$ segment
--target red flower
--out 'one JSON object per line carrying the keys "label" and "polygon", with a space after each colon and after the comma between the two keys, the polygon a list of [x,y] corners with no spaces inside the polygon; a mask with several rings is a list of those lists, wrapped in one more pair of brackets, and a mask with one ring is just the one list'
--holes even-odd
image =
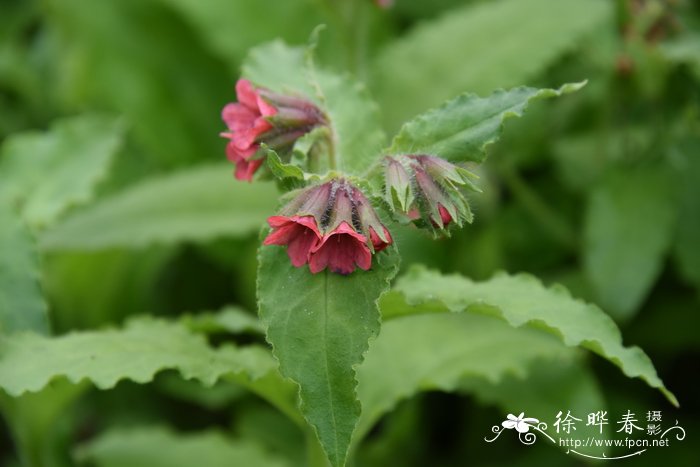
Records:
{"label": "red flower", "polygon": [[379,219],[368,200],[360,190],[344,180],[337,179],[332,181],[305,189],[285,207],[279,215],[270,217],[268,221],[273,230],[264,241],[264,245],[287,245],[287,252],[293,265],[299,267],[308,262],[311,273],[318,273],[327,268],[331,271],[342,274],[350,274],[357,268],[368,270],[371,266],[372,254],[381,251],[393,242],[389,232]]}
{"label": "red flower", "polygon": [[318,244],[322,237],[317,228],[314,216],[294,216],[290,217],[278,216],[271,216],[268,220],[269,225],[274,229],[265,239],[263,245],[287,245],[287,253],[292,263],[296,267],[300,267],[308,262],[311,250]]}
{"label": "red flower", "polygon": [[346,275],[354,271],[355,266],[367,271],[371,265],[371,254],[366,237],[352,228],[347,222],[343,222],[331,232],[324,236],[322,240],[312,248],[310,258],[309,265],[311,273],[317,273],[327,268],[334,272]]}
{"label": "red flower", "polygon": [[220,134],[230,139],[226,150],[227,158],[236,165],[235,175],[237,179],[250,181],[253,175],[263,163],[263,157],[256,157],[261,142],[277,150],[286,150],[298,139],[318,124],[326,122],[321,113],[312,103],[305,100],[273,93],[263,88],[256,88],[247,80],[241,79],[236,83],[237,102],[227,104],[222,111],[222,118],[230,130]]}
{"label": "red flower", "polygon": [[253,175],[262,163],[261,159],[252,159],[259,148],[259,144],[255,142],[259,136],[272,129],[272,124],[265,118],[277,114],[277,109],[268,103],[258,94],[249,81],[241,79],[236,84],[237,97],[239,102],[226,104],[222,112],[222,118],[229,128],[229,132],[222,133],[222,136],[230,138],[227,148],[227,158],[236,165],[235,177],[240,180],[251,180]]}

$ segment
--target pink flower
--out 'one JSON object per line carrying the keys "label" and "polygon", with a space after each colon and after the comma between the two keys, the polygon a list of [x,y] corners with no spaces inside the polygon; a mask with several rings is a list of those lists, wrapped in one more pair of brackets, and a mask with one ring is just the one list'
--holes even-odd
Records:
{"label": "pink flower", "polygon": [[222,118],[229,128],[229,132],[221,133],[230,139],[226,151],[228,159],[236,165],[235,178],[250,181],[253,175],[262,163],[261,159],[253,159],[259,147],[257,140],[259,136],[272,129],[272,124],[265,118],[275,115],[278,111],[258,94],[249,81],[242,79],[236,83],[236,91],[239,102],[226,104],[222,112]]}
{"label": "pink flower", "polygon": [[277,94],[263,88],[255,88],[248,80],[240,79],[236,85],[237,102],[227,104],[222,111],[222,117],[229,130],[220,134],[230,139],[226,149],[227,158],[236,165],[235,178],[250,181],[265,159],[258,152],[261,143],[267,144],[270,148],[281,151],[287,151],[296,140],[318,125],[326,122],[323,115],[315,105],[306,100]]}
{"label": "pink flower", "polygon": [[311,251],[309,266],[312,273],[319,273],[327,267],[334,272],[346,275],[354,271],[356,266],[367,271],[371,265],[371,253],[365,236],[359,233],[344,221],[332,231],[324,236],[322,240],[313,247]]}
{"label": "pink flower", "polygon": [[321,241],[322,237],[318,230],[314,216],[293,216],[289,217],[281,216],[271,216],[268,220],[269,225],[274,229],[265,239],[263,245],[287,245],[287,253],[292,263],[296,267],[300,267],[307,263],[312,249]]}
{"label": "pink flower", "polygon": [[286,245],[289,258],[296,268],[308,263],[311,273],[317,273],[326,269],[341,274],[350,274],[357,268],[368,270],[371,266],[372,256],[390,245],[393,241],[389,232],[379,219],[369,201],[359,189],[342,179],[336,179],[329,182],[304,189],[281,211],[280,215],[269,217],[268,222],[273,230],[264,241],[265,245]]}

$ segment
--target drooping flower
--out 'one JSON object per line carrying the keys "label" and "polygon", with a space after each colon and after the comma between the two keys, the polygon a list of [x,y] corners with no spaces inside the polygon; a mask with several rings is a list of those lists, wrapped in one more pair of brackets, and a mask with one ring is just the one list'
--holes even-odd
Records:
{"label": "drooping flower", "polygon": [[292,263],[296,267],[300,267],[307,263],[311,250],[322,238],[318,230],[314,216],[293,216],[289,217],[281,216],[272,216],[267,219],[269,224],[274,230],[264,240],[264,245],[286,245],[288,255]]}
{"label": "drooping flower", "polygon": [[220,134],[229,139],[226,150],[227,158],[236,165],[235,175],[237,179],[250,181],[265,159],[258,151],[262,142],[276,151],[286,151],[291,148],[295,141],[318,125],[326,123],[322,113],[313,103],[303,99],[274,93],[264,88],[256,88],[247,80],[241,79],[236,83],[237,102],[227,104],[222,111],[222,118],[230,130]]}
{"label": "drooping flower", "polygon": [[385,173],[386,199],[392,210],[404,219],[429,228],[444,230],[453,222],[460,226],[464,221],[471,222],[472,216],[468,203],[462,192],[463,188],[479,191],[470,180],[476,176],[464,169],[435,156],[425,155],[400,155],[385,158]]}
{"label": "drooping flower", "polygon": [[381,222],[370,202],[359,188],[342,179],[334,180],[302,190],[293,200],[282,209],[279,215],[270,217],[268,221],[273,230],[264,241],[264,245],[286,245],[288,255],[293,265],[299,267],[308,262],[311,273],[317,273],[326,269],[341,274],[350,274],[357,268],[367,270],[371,267],[372,255],[389,246],[393,241],[388,230]]}

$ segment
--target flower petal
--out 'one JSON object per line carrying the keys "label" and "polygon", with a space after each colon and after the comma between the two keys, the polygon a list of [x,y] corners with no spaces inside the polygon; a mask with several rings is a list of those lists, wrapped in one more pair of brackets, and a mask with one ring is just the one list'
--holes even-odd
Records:
{"label": "flower petal", "polygon": [[236,91],[237,97],[239,102],[250,109],[254,111],[258,111],[257,102],[257,94],[255,90],[249,80],[243,79],[239,79],[236,84]]}
{"label": "flower petal", "polygon": [[381,251],[391,244],[393,240],[388,230],[384,226],[384,234],[388,241],[389,242],[384,242],[375,231],[371,226],[369,229],[370,235],[370,239],[374,249],[374,252],[377,253]]}
{"label": "flower petal", "polygon": [[263,241],[263,245],[287,245],[287,253],[292,263],[296,268],[308,263],[310,251],[321,240],[321,236],[316,225],[316,222],[313,216],[294,216],[290,217],[282,216],[271,216],[268,220],[268,224],[274,229]]}
{"label": "flower petal", "polygon": [[265,117],[272,116],[276,115],[278,113],[278,109],[274,106],[267,102],[264,98],[257,94],[256,101],[257,107],[261,115]]}
{"label": "flower petal", "polygon": [[312,273],[317,273],[328,267],[331,271],[342,274],[350,274],[357,267],[367,271],[371,265],[371,253],[367,245],[365,236],[352,229],[346,222],[342,222],[336,229],[327,235],[316,245],[311,249],[309,265]]}
{"label": "flower petal", "polygon": [[251,127],[254,125],[255,119],[259,117],[259,114],[239,103],[229,103],[222,109],[222,118],[230,130],[234,132],[240,131]]}
{"label": "flower petal", "polygon": [[236,169],[234,174],[236,179],[246,181],[252,181],[253,175],[263,163],[263,159],[254,159],[252,160],[241,160],[236,163]]}

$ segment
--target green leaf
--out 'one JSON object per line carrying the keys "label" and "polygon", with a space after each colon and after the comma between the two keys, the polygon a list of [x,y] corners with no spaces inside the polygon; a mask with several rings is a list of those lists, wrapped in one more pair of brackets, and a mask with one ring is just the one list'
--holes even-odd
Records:
{"label": "green leaf", "polygon": [[134,467],[189,467],[195,465],[204,465],[208,467],[253,466],[268,467],[283,467],[288,465],[285,461],[265,451],[255,443],[244,440],[230,439],[221,433],[213,431],[198,432],[190,434],[179,434],[162,427],[140,427],[129,430],[125,429],[109,431],[79,448],[76,455],[79,461],[86,462],[102,467],[122,467],[127,465]]}
{"label": "green leaf", "polygon": [[348,76],[339,76],[326,72],[318,72],[318,78],[323,98],[325,109],[330,118],[334,137],[333,142],[336,153],[337,169],[355,175],[361,175],[382,157],[381,150],[386,144],[386,137],[381,127],[379,108],[371,98],[364,85],[354,81]]}
{"label": "green leaf", "polygon": [[18,456],[22,460],[24,465],[56,467],[64,464],[59,459],[65,458],[65,440],[62,431],[71,415],[67,412],[79,397],[89,388],[88,384],[73,385],[63,380],[53,382],[38,393],[26,393],[19,397],[11,397],[0,390],[0,410],[10,430]]}
{"label": "green leaf", "polygon": [[221,377],[230,378],[266,399],[296,421],[301,420],[296,407],[293,385],[280,377],[275,361],[267,350],[256,346],[238,348],[228,345],[215,349],[209,347],[203,336],[194,334],[180,324],[150,319],[132,320],[122,330],[86,331],[52,338],[30,333],[22,333],[0,338],[0,387],[13,396],[39,391],[55,378],[63,376],[75,384],[87,378],[100,389],[111,389],[123,378],[142,384],[151,382],[155,374],[166,369],[175,369],[186,379],[196,379],[209,387]]}
{"label": "green leaf", "polygon": [[228,68],[220,59],[208,52],[191,26],[171,9],[156,1],[129,0],[85,3],[81,0],[47,0],[41,8],[51,40],[53,60],[51,71],[56,74],[48,85],[60,102],[70,108],[99,107],[113,110],[125,116],[142,151],[141,155],[153,165],[172,167],[218,154],[224,155],[224,144],[215,134],[224,127],[219,111],[226,101],[233,99],[233,80]]}
{"label": "green leaf", "polygon": [[286,181],[291,184],[302,183],[306,175],[300,167],[296,165],[282,162],[278,154],[272,149],[267,149],[266,161],[267,165],[274,176],[280,180]]}
{"label": "green leaf", "polygon": [[184,18],[194,26],[210,48],[229,63],[234,64],[243,57],[250,48],[273,37],[282,37],[294,43],[303,42],[314,27],[323,22],[322,11],[309,1],[269,0],[263,2],[232,2],[228,0],[160,0],[181,12]]}
{"label": "green leaf", "polygon": [[279,361],[281,373],[299,384],[302,412],[315,431],[332,465],[341,467],[345,462],[352,434],[360,414],[360,406],[356,396],[355,370],[368,346],[368,340],[378,333],[380,324],[376,301],[387,288],[397,269],[397,255],[395,251],[380,253],[373,258],[373,268],[368,272],[357,271],[346,277],[326,271],[312,275],[306,267],[298,268],[292,266],[284,249],[276,246],[262,246],[259,255],[258,291],[260,315],[267,330],[267,339],[273,346],[273,352]]}
{"label": "green leaf", "polygon": [[[513,374],[506,374],[497,384],[481,378],[469,377],[461,381],[459,390],[473,395],[482,403],[498,405],[505,413],[518,414],[525,411],[527,417],[534,417],[548,424],[548,432],[554,436],[555,429],[552,425],[559,410],[570,410],[572,414],[585,420],[585,415],[600,410],[606,410],[606,403],[593,373],[578,359],[561,359],[551,358],[535,360],[528,366],[524,377]],[[585,439],[591,434],[584,430],[573,431],[566,435],[572,439]],[[566,451],[567,447],[559,446]],[[493,420],[494,424],[501,420]]]}
{"label": "green leaf", "polygon": [[674,246],[674,258],[683,276],[700,290],[700,248],[698,248],[698,239],[700,239],[700,189],[700,159],[697,155],[700,147],[700,139],[695,139],[684,151],[683,163],[680,167],[682,173],[678,175],[680,188],[680,206],[678,218],[677,236]]}
{"label": "green leaf", "polygon": [[56,335],[72,330],[99,328],[108,323],[121,323],[128,317],[149,310],[168,308],[164,303],[158,301],[158,295],[154,292],[163,286],[163,273],[176,257],[177,248],[157,247],[146,250],[103,250],[87,252],[64,252],[45,255],[42,259],[42,282],[47,300],[51,305],[52,329]]}
{"label": "green leaf", "polygon": [[390,130],[394,131],[406,118],[439,104],[452,96],[466,91],[486,93],[498,88],[512,87],[531,81],[558,57],[576,46],[584,35],[612,18],[611,2],[595,0],[583,2],[576,0],[496,0],[487,2],[471,2],[458,9],[448,11],[440,18],[421,24],[378,54],[374,63],[374,88]]}
{"label": "green leaf", "polygon": [[224,332],[236,334],[249,332],[259,334],[265,333],[262,325],[257,317],[237,307],[227,307],[216,313],[199,313],[195,315],[186,315],[181,320],[185,326],[195,332],[213,333],[220,332]]}
{"label": "green leaf", "polygon": [[0,157],[0,198],[7,198],[20,207],[24,218],[34,227],[43,227],[53,222],[71,205],[85,203],[92,198],[95,187],[106,175],[112,159],[119,147],[123,131],[122,125],[116,119],[95,115],[86,115],[57,121],[47,133],[32,132],[16,134],[4,143]]}
{"label": "green leaf", "polygon": [[252,49],[242,68],[243,75],[257,85],[266,87],[278,92],[297,93],[316,102],[328,115],[333,132],[332,139],[335,155],[335,168],[356,175],[363,174],[381,155],[381,150],[385,143],[386,137],[381,128],[379,109],[364,86],[347,76],[340,76],[328,71],[316,68],[306,59],[308,51],[300,47],[290,47],[279,41],[275,41]]}
{"label": "green leaf", "polygon": [[[470,311],[490,314],[501,318],[516,327],[527,325],[542,329],[556,335],[568,346],[579,346],[588,349],[612,362],[628,377],[639,377],[650,386],[659,389],[672,404],[678,405],[676,398],[662,383],[647,355],[638,346],[624,347],[619,330],[612,319],[596,306],[575,299],[561,286],[546,288],[533,276],[498,274],[488,281],[475,282],[457,275],[445,275],[419,267],[415,267],[397,281],[396,290],[404,295],[407,302],[412,305],[429,303],[431,311],[448,311],[455,312]],[[399,315],[411,311],[398,309]]]}
{"label": "green leaf", "polygon": [[[527,373],[527,368],[533,361],[543,359],[571,359],[573,354],[554,337],[535,329],[516,329],[493,317],[463,313],[457,314],[418,314],[384,322],[380,336],[372,343],[364,361],[358,370],[358,392],[363,410],[354,441],[360,441],[377,421],[400,401],[422,391],[436,390],[457,391],[466,377],[476,377],[496,386],[506,375],[515,375],[522,379]],[[390,312],[389,307],[410,308],[411,304],[381,301],[382,313]]]}
{"label": "green leaf", "polygon": [[685,33],[674,39],[669,41],[664,41],[660,46],[660,50],[667,58],[676,62],[687,64],[695,74],[695,76],[700,80],[700,34],[689,32],[693,30],[689,28]]}
{"label": "green leaf", "polygon": [[395,154],[427,154],[436,155],[454,161],[465,161],[482,162],[486,155],[486,147],[499,139],[504,121],[509,118],[521,116],[531,101],[543,98],[557,97],[581,89],[585,82],[562,85],[558,90],[521,87],[506,91],[500,90],[484,98],[469,93],[460,95],[437,108],[420,115],[404,125],[394,139],[388,152]]}
{"label": "green leaf", "polygon": [[569,136],[563,135],[554,139],[552,155],[560,178],[567,186],[579,192],[586,193],[605,176],[606,170],[618,161],[625,160],[637,160],[644,159],[651,149],[656,135],[646,126],[639,125],[622,128],[617,128],[609,133],[603,128],[598,127]]}
{"label": "green leaf", "polygon": [[10,206],[0,202],[0,257],[0,335],[25,330],[32,330],[42,333],[47,333],[49,328],[47,309],[39,283],[39,260],[33,240],[26,228]]}
{"label": "green leaf", "polygon": [[666,254],[671,244],[676,214],[674,186],[669,173],[661,166],[632,170],[619,170],[612,173],[591,192],[585,220],[583,261],[586,274],[602,306],[618,319],[628,319],[637,311],[661,272]]}
{"label": "green leaf", "polygon": [[212,165],[197,167],[147,180],[99,202],[68,218],[41,238],[41,247],[48,250],[87,250],[114,247],[142,247],[155,243],[172,243],[186,241],[203,241],[224,236],[244,236],[258,230],[266,217],[272,213],[277,203],[277,192],[271,183],[251,183],[237,182],[232,178],[230,165]]}
{"label": "green leaf", "polygon": [[302,47],[291,47],[280,40],[276,40],[258,46],[250,50],[241,68],[241,75],[256,85],[268,88],[276,92],[302,95],[313,100],[317,100],[315,90],[311,84],[306,64],[306,50]]}

